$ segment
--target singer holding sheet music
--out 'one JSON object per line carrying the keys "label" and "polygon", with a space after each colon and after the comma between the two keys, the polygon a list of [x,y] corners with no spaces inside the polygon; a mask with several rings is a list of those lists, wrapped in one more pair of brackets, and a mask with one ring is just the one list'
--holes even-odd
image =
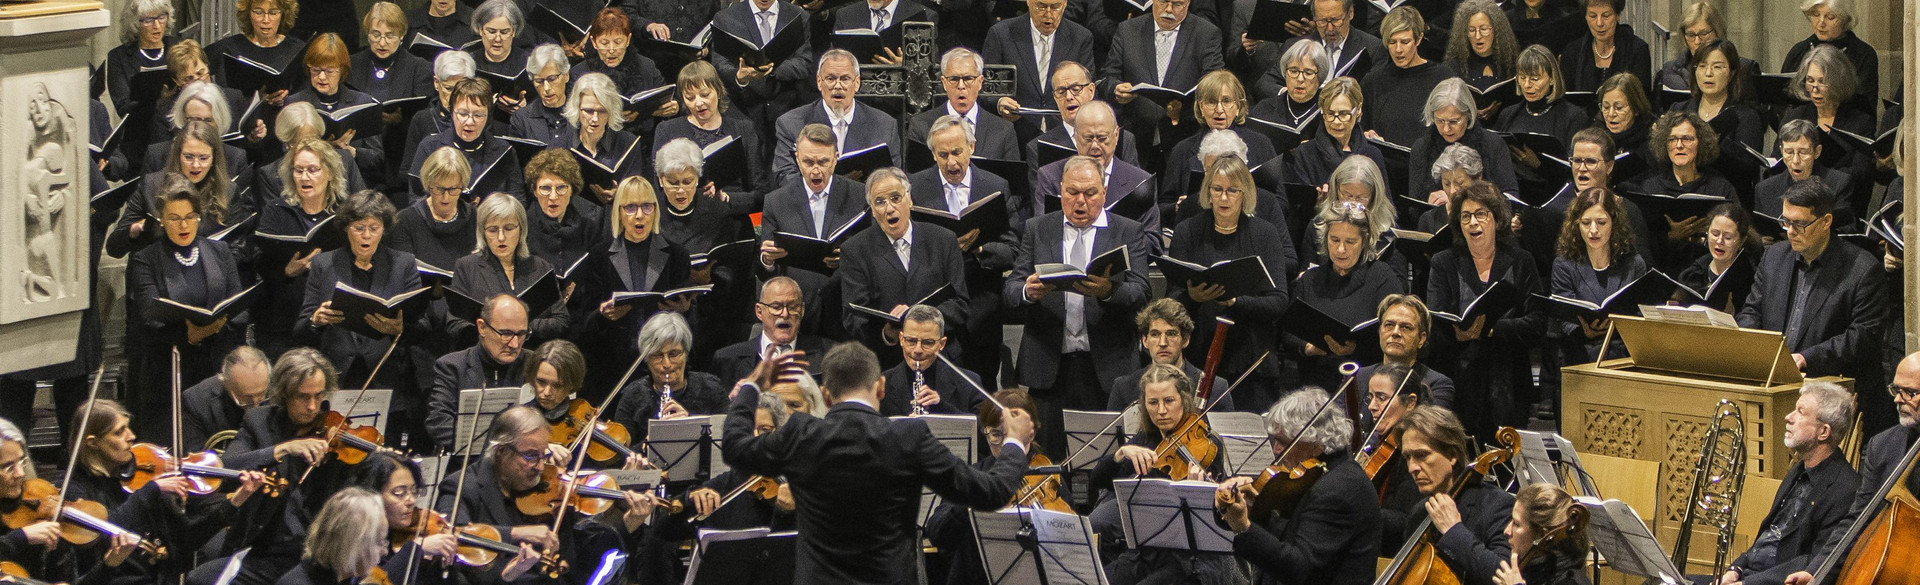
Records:
{"label": "singer holding sheet music", "polygon": [[1625,8],[1625,0],[1580,0],[1578,4],[1586,14],[1586,35],[1565,43],[1559,51],[1562,71],[1567,77],[1569,91],[1594,91],[1603,85],[1603,80],[1622,73],[1630,73],[1637,76],[1635,81],[1643,93],[1649,91],[1652,67],[1649,45],[1634,34],[1632,27],[1621,23],[1621,13]]}
{"label": "singer holding sheet music", "polygon": [[[187,39],[169,47],[168,70],[173,86],[163,94],[144,136],[128,136],[126,148],[136,167],[151,172],[162,166],[168,138],[190,122],[198,121],[213,124],[219,136],[234,132],[245,134],[245,139],[239,145],[224,144],[230,176],[239,176],[249,169],[247,162],[252,152],[267,135],[265,121],[256,117],[246,118],[251,98],[238,91],[215,84],[208,73],[207,55],[194,40]],[[204,87],[191,89],[202,82]]]}
{"label": "singer holding sheet music", "polygon": [[[274,118],[273,135],[284,144],[292,144],[308,138],[325,140],[326,121],[318,109],[317,102],[288,103]],[[273,197],[282,192],[284,187],[283,179],[276,171],[286,158],[284,155],[263,164],[258,171],[236,176],[235,193],[248,193],[247,198]],[[355,192],[368,187],[358,165],[342,164],[347,183],[347,192]],[[345,147],[335,143],[334,147],[338,156],[344,161],[354,161],[352,153]]]}
{"label": "singer holding sheet music", "polygon": [[406,12],[406,36],[403,40],[409,51],[432,63],[442,52],[456,50],[478,41],[478,35],[471,30],[472,9],[468,4],[454,0],[430,0]]}
{"label": "singer holding sheet music", "polygon": [[595,165],[594,176],[606,176],[605,182],[589,182],[587,186],[601,202],[610,200],[613,186],[626,178],[651,175],[651,164],[638,138],[622,129],[630,125],[621,118],[625,102],[618,86],[606,74],[586,73],[574,81],[565,112],[567,120],[578,129],[573,141],[573,153],[582,160],[583,165]]}
{"label": "singer holding sheet music", "polygon": [[1155,0],[1149,13],[1129,19],[1115,27],[1103,67],[1103,92],[1120,106],[1121,127],[1129,129],[1136,136],[1146,137],[1141,144],[1143,167],[1163,168],[1165,149],[1158,144],[1172,144],[1191,131],[1173,123],[1184,112],[1194,107],[1191,99],[1178,99],[1162,102],[1152,99],[1138,99],[1133,90],[1136,85],[1149,84],[1179,92],[1194,89],[1203,73],[1225,68],[1221,29],[1211,17],[1189,18],[1189,11],[1194,3],[1188,0]]}
{"label": "singer holding sheet music", "polygon": [[1763,216],[1777,218],[1781,211],[1781,203],[1788,185],[1809,179],[1816,179],[1826,184],[1831,191],[1840,195],[1836,203],[1835,217],[1837,226],[1846,227],[1854,226],[1857,220],[1873,213],[1878,210],[1855,206],[1850,199],[1856,180],[1845,170],[1833,168],[1821,162],[1827,153],[1822,134],[1814,120],[1799,119],[1783,122],[1776,134],[1778,159],[1786,171],[1763,179],[1753,186],[1752,210]]}
{"label": "singer holding sheet music", "polygon": [[[1500,113],[1489,127],[1500,132],[1536,134],[1553,137],[1560,147],[1551,152],[1541,152],[1527,146],[1508,145],[1514,161],[1517,180],[1538,185],[1556,177],[1557,168],[1549,167],[1543,173],[1541,155],[1559,157],[1566,154],[1566,146],[1578,131],[1591,125],[1592,114],[1565,99],[1565,79],[1552,52],[1538,44],[1521,49],[1516,57],[1514,90],[1520,94],[1521,103]],[[1493,151],[1497,155],[1505,155],[1499,151]]]}
{"label": "singer holding sheet music", "polygon": [[[1234,380],[1253,368],[1263,353],[1277,347],[1278,328],[1256,325],[1277,322],[1289,304],[1287,271],[1292,262],[1289,236],[1284,228],[1253,216],[1257,201],[1255,184],[1242,159],[1223,155],[1208,169],[1195,197],[1204,198],[1210,213],[1182,222],[1175,231],[1167,256],[1192,264],[1207,266],[1254,256],[1265,269],[1266,280],[1247,284],[1234,283],[1231,291],[1222,283],[1199,280],[1169,283],[1169,297],[1181,303],[1192,318],[1199,324],[1186,351],[1188,361],[1204,364],[1214,336],[1216,316],[1250,325],[1230,328],[1218,375]],[[1281,368],[1277,359],[1261,361],[1238,394],[1241,405],[1265,405],[1277,397]]]}
{"label": "singer holding sheet music", "polygon": [[568,89],[571,82],[566,52],[558,45],[549,43],[534,47],[528,56],[527,70],[537,97],[509,117],[507,135],[543,143],[547,148],[566,148],[574,144],[574,128],[564,115],[568,99]]}
{"label": "singer holding sheet music", "polygon": [[[1619,199],[1603,189],[1593,188],[1582,192],[1574,198],[1567,218],[1562,226],[1552,273],[1550,290],[1553,295],[1599,304],[1649,271],[1645,261],[1636,253],[1625,213]],[[1550,336],[1562,340],[1561,366],[1589,362],[1599,359],[1601,342],[1609,329],[1609,318],[1568,312],[1554,319]],[[1621,344],[1608,350],[1609,357],[1622,357],[1624,348]]]}
{"label": "singer holding sheet music", "polygon": [[1432,309],[1458,315],[1498,281],[1518,289],[1520,300],[1496,314],[1481,314],[1464,323],[1454,323],[1437,333],[1445,348],[1437,353],[1434,365],[1468,391],[1455,396],[1455,412],[1468,413],[1463,422],[1472,436],[1489,439],[1497,427],[1524,420],[1521,405],[1530,404],[1534,394],[1527,348],[1542,339],[1544,318],[1532,295],[1545,291],[1531,256],[1514,242],[1510,229],[1511,210],[1506,199],[1491,183],[1475,182],[1461,192],[1462,201],[1453,206],[1451,226],[1459,230],[1451,248],[1435,253],[1425,298]]}
{"label": "singer holding sheet music", "polygon": [[[166,165],[141,177],[140,193],[127,197],[125,207],[103,242],[103,249],[109,256],[120,257],[140,250],[160,239],[166,230],[154,218],[160,215],[159,195],[171,176],[183,177],[201,209],[200,236],[215,234],[228,227],[230,222],[243,221],[254,216],[258,207],[257,200],[252,197],[235,197],[230,167],[225,157],[232,153],[222,147],[218,131],[211,123],[197,122],[189,123],[173,136],[167,147]],[[235,238],[226,242],[231,246],[241,245],[236,259],[250,264],[251,246],[246,245],[247,238]]]}
{"label": "singer holding sheet music", "polygon": [[[341,38],[325,32],[312,40],[303,57],[308,79],[308,87],[288,96],[286,103],[311,102],[324,116],[339,110],[376,103],[372,96],[344,85],[344,80],[351,75],[351,56]],[[363,176],[382,177],[384,172],[385,152],[382,136],[377,133],[360,134],[360,130],[383,128],[379,124],[347,123],[362,116],[372,117],[379,113],[375,110],[351,114],[338,125],[344,129],[337,134],[323,132],[325,139],[344,151]]]}
{"label": "singer holding sheet music", "polygon": [[985,510],[999,509],[1014,497],[1027,466],[1028,447],[1034,438],[1033,420],[1023,411],[1013,410],[1003,415],[1004,444],[994,466],[984,473],[970,467],[931,435],[924,422],[881,418],[876,408],[883,386],[878,363],[871,351],[856,343],[844,343],[815,358],[825,373],[825,393],[835,404],[824,417],[795,415],[771,434],[753,436],[755,414],[762,388],[805,375],[794,362],[795,353],[764,361],[749,379],[740,382],[727,417],[722,448],[726,463],[738,472],[786,477],[799,511],[795,582],[865,583],[902,585],[919,581],[914,519],[923,486],[950,502]]}
{"label": "singer holding sheet music", "polygon": [[1753,284],[1754,271],[1762,252],[1761,239],[1754,229],[1753,216],[1735,201],[1716,206],[1708,215],[1709,221],[1706,231],[1708,253],[1696,259],[1674,278],[1677,282],[1693,291],[1708,295],[1707,299],[1680,298],[1688,295],[1683,291],[1676,291],[1676,298],[1685,302],[1703,302],[1711,308],[1731,314],[1736,313],[1744,306]]}
{"label": "singer holding sheet music", "polygon": [[1466,83],[1455,78],[1438,83],[1428,96],[1423,110],[1422,123],[1431,129],[1420,133],[1411,146],[1405,195],[1438,206],[1447,205],[1449,196],[1440,188],[1438,178],[1427,172],[1419,172],[1431,168],[1433,162],[1450,145],[1463,143],[1482,155],[1485,180],[1495,183],[1501,192],[1517,194],[1519,189],[1512,158],[1508,156],[1487,156],[1508,151],[1505,141],[1481,124],[1476,116],[1475,101]]}
{"label": "singer holding sheet music", "polygon": [[1404,148],[1420,137],[1421,120],[1418,114],[1425,99],[1442,80],[1455,77],[1455,73],[1444,63],[1428,60],[1419,51],[1429,29],[1427,20],[1416,6],[1403,4],[1379,19],[1379,34],[1385,46],[1391,64],[1374,66],[1361,80],[1361,86],[1371,102],[1364,111],[1358,126],[1367,130],[1367,135]]}
{"label": "singer holding sheet music", "polygon": [[[541,257],[532,255],[527,242],[527,215],[519,199],[509,193],[493,193],[476,207],[475,235],[476,250],[455,262],[450,289],[472,300],[484,303],[493,296],[501,294],[542,299],[545,293],[528,290],[535,286],[561,286],[548,279],[554,272],[553,266]],[[532,307],[531,342],[562,338],[570,321],[565,302],[557,302],[548,307]],[[467,339],[465,330],[472,327],[459,327],[462,339]]]}
{"label": "singer holding sheet music", "polygon": [[1361,83],[1350,77],[1335,77],[1319,88],[1319,106],[1321,113],[1320,131],[1293,149],[1277,164],[1272,160],[1259,161],[1261,177],[1280,175],[1284,182],[1312,186],[1325,185],[1337,166],[1350,155],[1361,155],[1374,162],[1376,168],[1385,168],[1386,163],[1379,147],[1368,141],[1361,131],[1360,122],[1366,111]]}
{"label": "singer holding sheet music", "polygon": [[[1372,582],[1380,545],[1379,503],[1364,471],[1346,451],[1355,427],[1338,405],[1327,406],[1331,398],[1324,390],[1310,385],[1281,399],[1263,415],[1270,445],[1279,464],[1295,467],[1316,459],[1327,468],[1307,489],[1289,517],[1252,518],[1249,511],[1254,492],[1252,477],[1240,476],[1227,479],[1216,490],[1222,517],[1234,534],[1234,554],[1256,567],[1256,583],[1264,585],[1294,584],[1363,585]],[[1274,480],[1267,489],[1281,489],[1282,478]]]}
{"label": "singer holding sheet music", "polygon": [[[1159,176],[1159,200],[1163,218],[1175,213],[1175,202],[1182,196],[1192,195],[1197,185],[1190,185],[1193,172],[1207,169],[1201,153],[1203,140],[1214,131],[1229,130],[1244,143],[1246,154],[1242,159],[1255,167],[1275,157],[1277,148],[1267,136],[1247,125],[1250,101],[1244,87],[1231,72],[1216,71],[1199,78],[1192,117],[1204,127],[1169,148],[1164,171]],[[1260,103],[1280,103],[1279,99],[1271,98]],[[1280,118],[1279,123],[1294,125],[1293,121]],[[1310,105],[1307,111],[1318,111]],[[1316,94],[1320,85],[1315,82]],[[1296,145],[1288,144],[1286,148],[1290,149]]]}
{"label": "singer holding sheet music", "polygon": [[[726,83],[712,64],[704,61],[694,61],[680,70],[675,81],[681,116],[661,121],[654,129],[651,150],[658,153],[674,140],[680,138],[690,139],[698,149],[699,158],[712,163],[717,172],[703,175],[696,169],[701,194],[739,212],[757,208],[762,194],[771,189],[768,150],[748,111],[736,108],[730,84]],[[663,167],[663,156],[656,155],[653,169],[664,183],[669,170]],[[719,147],[710,156],[704,150],[719,142],[730,138],[734,143]],[[683,210],[687,207],[683,202],[675,208]]]}
{"label": "singer holding sheet music", "polygon": [[[1387,264],[1379,261],[1380,249],[1374,245],[1389,226],[1376,226],[1363,205],[1341,203],[1325,208],[1314,223],[1318,248],[1316,261],[1294,281],[1290,290],[1296,303],[1305,303],[1350,326],[1372,320],[1384,297],[1406,292],[1406,281]],[[1346,342],[1323,335],[1321,339],[1305,339],[1289,333],[1281,334],[1286,346],[1302,355],[1302,379],[1310,384],[1338,384],[1338,366],[1357,354],[1372,355],[1375,348],[1362,348],[1375,342],[1362,333]]]}
{"label": "singer holding sheet music", "polygon": [[[1319,94],[1326,80],[1331,79],[1334,69],[1322,44],[1309,42],[1296,42],[1289,46],[1276,65],[1284,79],[1284,83],[1274,88],[1252,106],[1251,115],[1263,121],[1292,128],[1293,132],[1275,131],[1271,135],[1284,136],[1279,143],[1268,142],[1269,152],[1287,153],[1298,146],[1298,142],[1316,134],[1321,122],[1319,107]],[[1229,71],[1214,71],[1206,77],[1220,76],[1233,81],[1234,87],[1240,85]],[[1209,107],[1207,101],[1201,100],[1197,106],[1203,110]],[[1207,116],[1209,112],[1197,111],[1195,116]],[[1264,142],[1268,134],[1259,134]],[[1250,151],[1255,143],[1249,139]],[[1268,158],[1252,158],[1263,162]]]}
{"label": "singer holding sheet music", "polygon": [[[590,73],[600,73],[609,76],[621,96],[632,96],[666,85],[662,73],[653,59],[642,54],[631,45],[635,35],[631,27],[634,21],[623,9],[632,9],[626,6],[606,6],[595,15],[587,36],[594,50],[571,70],[576,79]],[[678,103],[669,97],[658,101],[651,99],[630,103],[608,104],[608,108],[617,110],[622,120],[634,125],[638,134],[647,135],[654,125],[654,118],[672,117],[678,113]],[[641,109],[636,107],[648,103],[658,103],[656,107]]]}
{"label": "singer holding sheet music", "polygon": [[889,313],[893,318],[901,318],[911,305],[924,301],[934,304],[944,316],[943,327],[962,332],[969,319],[970,301],[961,250],[952,231],[938,225],[911,220],[913,200],[908,176],[898,168],[888,167],[875,170],[864,187],[871,221],[877,229],[865,229],[846,240],[838,275],[842,301],[851,306],[842,313],[843,327],[850,337],[861,342],[881,356],[882,368],[899,364],[900,352],[889,348],[899,344],[900,323],[851,308],[855,305]]}
{"label": "singer holding sheet music", "polygon": [[[936,166],[912,174],[909,179],[914,207],[960,214],[973,205],[974,213],[997,214],[1008,221],[988,217],[981,227],[955,235],[964,261],[966,289],[970,295],[967,321],[952,337],[960,350],[960,364],[990,380],[998,380],[1003,340],[1001,311],[1003,275],[1013,262],[1019,235],[1012,229],[1025,195],[1012,192],[1005,178],[972,164],[978,131],[969,129],[964,117],[945,114],[932,122],[925,135]],[[999,201],[981,203],[997,194]]]}
{"label": "singer holding sheet music", "polygon": [[522,85],[515,82],[526,75],[526,63],[530,46],[520,40],[525,26],[525,16],[517,3],[511,0],[488,0],[475,8],[470,28],[480,41],[464,50],[473,57],[478,72],[495,84],[495,93],[489,101],[489,107],[508,117],[525,104],[526,96]]}
{"label": "singer holding sheet music", "polygon": [[[477,199],[492,193],[523,193],[525,189],[520,159],[505,140],[494,135],[495,130],[505,130],[491,125],[493,89],[487,80],[469,77],[455,81],[441,80],[436,82],[447,88],[444,127],[435,128],[442,113],[438,111],[422,111],[409,131],[409,141],[413,140],[414,130],[434,131],[418,141],[410,159],[411,186],[416,198],[427,195],[419,179],[423,170],[421,166],[428,155],[443,147],[456,147],[466,158],[473,177],[465,186],[468,196]],[[449,59],[449,69],[462,64],[462,59]],[[442,67],[436,63],[436,75]],[[423,117],[429,122],[419,122]]]}
{"label": "singer holding sheet music", "polygon": [[[1515,78],[1517,53],[1521,50],[1510,23],[1499,5],[1492,2],[1467,1],[1459,4],[1454,11],[1444,61],[1471,87],[1494,94],[1512,94],[1512,87],[1493,87]],[[1504,96],[1489,95],[1494,103],[1474,113],[1483,124],[1492,122],[1502,103],[1512,103],[1511,99]]]}
{"label": "singer holding sheet music", "polygon": [[[1158,364],[1149,367],[1140,380],[1139,430],[1111,456],[1100,458],[1089,479],[1088,490],[1106,491],[1089,515],[1093,530],[1105,540],[1124,542],[1122,512],[1112,488],[1114,479],[1157,477],[1165,475],[1154,468],[1157,446],[1203,410],[1193,380],[1174,365]],[[1106,571],[1114,583],[1155,583],[1177,578],[1210,585],[1230,583],[1236,574],[1232,559],[1229,555],[1148,548],[1128,549],[1107,563]],[[1210,481],[1227,476],[1226,457],[1217,454],[1206,467],[1191,463],[1186,471],[1187,480]],[[1208,431],[1206,439],[1214,444],[1217,453],[1224,454],[1222,439]],[[1226,388],[1214,388],[1213,392],[1225,392]]]}
{"label": "singer holding sheet music", "polygon": [[[152,222],[164,232],[161,241],[134,254],[128,261],[127,275],[130,309],[126,322],[128,339],[144,339],[141,355],[129,355],[129,394],[135,397],[142,412],[166,411],[172,350],[180,350],[180,380],[198,380],[217,373],[220,360],[242,341],[247,321],[245,310],[227,312],[204,326],[189,321],[163,322],[154,320],[163,299],[188,306],[211,308],[246,289],[232,252],[227,243],[200,237],[200,225],[207,211],[187,180],[177,175],[165,175],[157,199],[160,222]],[[149,435],[165,436],[165,418],[150,417]]]}
{"label": "singer holding sheet music", "polygon": [[[385,196],[373,191],[360,191],[342,201],[337,219],[346,231],[347,247],[315,256],[306,284],[303,304],[293,333],[300,344],[320,348],[352,388],[366,387],[395,390],[391,408],[397,413],[416,413],[422,398],[413,370],[414,341],[430,333],[422,310],[350,315],[332,306],[338,284],[382,298],[389,298],[422,288],[413,255],[382,246],[383,237],[395,214]],[[348,318],[359,318],[363,323],[344,323]],[[425,306],[420,301],[409,306]]]}
{"label": "singer holding sheet music", "polygon": [[279,83],[244,89],[256,92],[264,105],[282,106],[297,75],[295,61],[304,52],[307,43],[303,38],[287,35],[298,15],[299,5],[298,0],[238,0],[234,3],[239,31],[207,46],[206,53],[216,79],[222,87],[236,87],[236,79],[263,76],[265,71],[239,72],[238,68],[251,67],[232,58],[241,57],[282,70]]}

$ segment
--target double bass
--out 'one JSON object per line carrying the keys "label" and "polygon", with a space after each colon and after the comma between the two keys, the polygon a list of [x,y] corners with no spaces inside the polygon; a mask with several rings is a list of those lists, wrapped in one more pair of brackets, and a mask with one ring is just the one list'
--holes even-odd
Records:
{"label": "double bass", "polygon": [[1861,514],[1841,537],[1834,549],[1813,573],[1815,585],[1887,585],[1920,583],[1920,556],[1910,556],[1901,552],[1902,547],[1920,543],[1920,499],[1906,486],[1916,459],[1920,454],[1920,442],[1915,442],[1907,450],[1898,465],[1894,467]]}
{"label": "double bass", "polygon": [[[1461,577],[1439,557],[1435,543],[1439,536],[1433,528],[1430,516],[1420,524],[1402,547],[1392,562],[1375,581],[1375,585],[1462,585]],[[1495,467],[1509,461],[1519,441],[1518,431],[1511,427],[1502,427],[1496,433],[1496,438],[1504,447],[1481,453],[1462,477],[1457,478],[1449,495],[1457,496],[1465,486],[1479,481]]]}

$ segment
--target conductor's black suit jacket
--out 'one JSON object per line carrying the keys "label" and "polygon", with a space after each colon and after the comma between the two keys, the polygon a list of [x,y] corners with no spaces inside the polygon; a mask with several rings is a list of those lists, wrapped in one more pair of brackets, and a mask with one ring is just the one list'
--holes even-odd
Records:
{"label": "conductor's black suit jacket", "polygon": [[1011,443],[988,472],[977,471],[936,440],[923,422],[911,419],[895,421],[881,416],[872,406],[850,402],[837,403],[823,419],[799,412],[773,433],[755,437],[752,432],[759,391],[749,384],[741,388],[728,413],[722,446],[726,464],[744,473],[786,477],[796,502],[798,537],[794,575],[795,583],[902,584],[917,583],[917,557],[920,539],[914,524],[923,485],[954,504],[986,509],[1002,508],[1015,494],[1028,457],[1020,447]]}

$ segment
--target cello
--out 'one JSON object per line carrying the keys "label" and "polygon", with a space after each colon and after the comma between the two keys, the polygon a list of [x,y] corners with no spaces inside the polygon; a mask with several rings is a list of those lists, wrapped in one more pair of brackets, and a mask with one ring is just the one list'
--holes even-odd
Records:
{"label": "cello", "polygon": [[1813,574],[1813,584],[1854,585],[1909,584],[1920,582],[1920,558],[1902,553],[1900,548],[1920,542],[1920,499],[1906,485],[1920,450],[1920,442],[1915,442],[1908,449],[1862,512]]}
{"label": "cello", "polygon": [[[1388,566],[1375,581],[1375,585],[1462,585],[1461,577],[1439,557],[1435,543],[1439,535],[1433,530],[1432,521],[1428,516],[1414,531]],[[1481,453],[1462,477],[1457,478],[1450,495],[1457,496],[1466,485],[1479,481],[1495,467],[1509,461],[1519,441],[1518,431],[1511,427],[1501,427],[1496,433],[1496,438],[1504,447]]]}

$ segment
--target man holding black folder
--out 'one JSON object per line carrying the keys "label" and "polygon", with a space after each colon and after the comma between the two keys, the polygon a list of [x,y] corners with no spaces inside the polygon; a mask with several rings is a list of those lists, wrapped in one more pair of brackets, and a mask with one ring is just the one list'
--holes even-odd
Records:
{"label": "man holding black folder", "polygon": [[[1060,187],[1062,209],[1026,221],[1014,265],[1003,288],[1008,308],[1025,313],[1015,381],[1030,388],[1040,412],[1042,428],[1049,429],[1045,446],[1052,452],[1066,452],[1061,409],[1097,409],[1105,404],[1102,384],[1130,372],[1135,366],[1131,317],[1151,297],[1145,275],[1150,236],[1138,222],[1106,212],[1100,162],[1091,157],[1076,156],[1065,161]],[[1103,261],[1093,274],[1069,281],[1041,279],[1040,270],[1065,266],[1083,270],[1095,265],[1095,258]],[[1104,263],[1106,253],[1119,253],[1125,262]]]}
{"label": "man holding black folder", "polygon": [[[805,84],[812,74],[813,51],[805,40],[808,29],[808,11],[784,0],[751,0],[729,4],[713,16],[713,45],[707,59],[728,86],[732,105],[740,107],[756,128],[763,129],[773,127],[777,117],[799,104],[805,93]],[[725,46],[734,39],[750,40],[758,50],[735,57]]]}
{"label": "man holding black folder", "polygon": [[[902,39],[901,24],[908,21],[923,22],[935,22],[939,16],[915,0],[866,0],[845,4],[834,11],[834,47],[872,52],[871,64],[900,64],[904,58],[900,44]],[[847,35],[844,31],[859,31],[859,35]],[[862,39],[877,38],[877,42]]]}
{"label": "man holding black folder", "polygon": [[1140,99],[1135,90],[1141,85],[1149,84],[1177,92],[1186,92],[1194,88],[1204,73],[1225,67],[1220,28],[1205,19],[1187,19],[1191,0],[1155,0],[1149,13],[1119,24],[1105,62],[1103,74],[1112,99],[1122,106],[1122,125],[1145,139],[1143,163],[1148,168],[1162,168],[1162,154],[1181,138],[1168,123],[1179,118],[1192,105],[1189,100]]}
{"label": "man holding black folder", "polygon": [[944,326],[957,328],[968,321],[969,304],[961,251],[952,232],[937,225],[911,221],[912,199],[907,175],[897,168],[880,168],[866,185],[866,198],[874,227],[855,234],[846,241],[842,267],[838,273],[843,300],[850,305],[886,312],[892,318],[882,318],[856,308],[843,313],[844,328],[851,336],[891,359],[881,360],[884,367],[898,363],[900,353],[887,349],[900,344],[900,323],[894,320],[902,318],[909,307],[922,302],[937,306],[945,318]]}
{"label": "man holding black folder", "polygon": [[[797,137],[803,127],[813,124],[822,124],[829,127],[837,155],[881,145],[897,145],[899,136],[896,118],[854,99],[861,86],[859,63],[852,54],[844,50],[832,49],[821,55],[815,77],[820,99],[787,112],[779,117],[775,124],[776,143],[773,160],[776,183],[786,184],[799,174],[794,159]],[[900,162],[896,148],[892,165],[898,166]]]}
{"label": "man holding black folder", "polygon": [[[1076,118],[1076,141],[1077,155],[1091,159],[1098,164],[1106,202],[1105,209],[1140,223],[1147,234],[1153,235],[1146,253],[1161,254],[1160,237],[1162,223],[1152,174],[1126,161],[1115,159],[1122,137],[1114,108],[1104,102],[1095,101],[1084,105]],[[1032,183],[1034,187],[1030,212],[1032,216],[1039,216],[1060,205],[1062,178],[1065,161],[1059,161],[1039,167]]]}
{"label": "man holding black folder", "polygon": [[[784,181],[782,186],[769,193],[764,201],[758,271],[762,276],[783,275],[795,279],[803,290],[820,291],[808,308],[816,310],[815,332],[830,335],[840,327],[838,292],[840,285],[827,274],[838,270],[842,258],[835,234],[846,235],[850,223],[865,220],[864,184],[835,175],[839,152],[834,145],[835,137],[828,125],[815,123],[801,129],[788,159],[799,175]],[[810,239],[826,242],[824,257],[818,251],[795,257],[780,241]]]}
{"label": "man holding black folder", "polygon": [[980,225],[992,226],[963,231],[956,236],[965,264],[965,282],[970,296],[970,310],[959,340],[963,365],[989,379],[997,379],[1002,341],[1000,313],[1003,275],[1012,265],[1018,240],[1011,227],[1020,207],[1004,179],[972,164],[974,140],[960,117],[948,115],[934,121],[927,134],[936,167],[913,174],[909,179],[915,207],[959,214],[984,198],[997,196],[998,202],[988,202],[973,213],[997,213],[999,218],[983,218]]}
{"label": "man holding black folder", "polygon": [[1058,65],[1066,62],[1095,63],[1092,32],[1081,24],[1063,19],[1069,0],[1025,0],[1027,15],[998,22],[988,29],[982,52],[984,59],[991,64],[1010,64],[1016,66],[1015,89],[1012,96],[1000,98],[993,106],[999,115],[1014,121],[1022,144],[1060,124],[1055,118],[1062,114],[1022,116],[1018,113],[1021,108],[1043,108],[1052,102],[1052,75]]}

